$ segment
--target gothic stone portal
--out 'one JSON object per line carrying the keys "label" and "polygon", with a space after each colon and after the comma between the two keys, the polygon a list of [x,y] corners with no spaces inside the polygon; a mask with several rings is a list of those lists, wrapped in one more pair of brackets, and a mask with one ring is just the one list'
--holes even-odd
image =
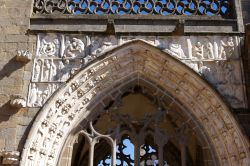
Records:
{"label": "gothic stone portal", "polygon": [[[207,146],[210,155],[203,156],[216,165],[246,165],[250,164],[248,144],[228,108],[220,97],[199,75],[175,58],[169,55],[178,56],[183,56],[181,49],[177,49],[180,45],[172,44],[172,51],[166,53],[155,47],[140,40],[131,41],[112,49],[111,44],[107,42],[104,48],[90,50],[95,53],[88,56],[88,52],[82,50],[84,44],[76,39],[71,38],[73,43],[66,47],[69,50],[63,52],[59,50],[62,44],[56,40],[52,42],[43,41],[45,47],[37,47],[43,52],[52,57],[60,53],[62,59],[67,63],[75,61],[74,57],[80,56],[84,53],[83,61],[91,59],[89,65],[83,66],[82,70],[56,92],[43,106],[29,134],[29,138],[26,143],[22,156],[21,166],[32,165],[56,165],[63,161],[63,156],[61,152],[68,145],[72,145],[74,138],[81,134],[85,135],[94,134],[93,140],[89,140],[90,144],[89,150],[91,155],[95,149],[95,143],[91,143],[100,133],[96,132],[92,122],[97,118],[101,111],[108,108],[113,109],[117,104],[109,104],[113,100],[119,98],[130,88],[130,82],[136,82],[132,87],[139,86],[146,90],[150,90],[149,86],[153,86],[154,91],[145,94],[151,94],[155,99],[159,99],[158,105],[163,111],[171,108],[171,103],[163,102],[164,96],[169,96],[172,100],[173,105],[179,105],[174,109],[178,113],[170,118],[173,118],[180,113],[183,117],[175,121],[177,127],[176,134],[188,131],[193,134],[197,140],[196,145],[203,147]],[[45,72],[34,72],[33,79],[50,81],[54,79],[62,79],[62,77],[55,77],[51,69],[53,68],[52,58],[48,58],[48,60],[42,60],[40,64],[46,63]],[[114,138],[106,135],[102,136],[108,144],[113,143],[108,153],[111,152],[111,158],[115,161]],[[194,49],[196,57],[202,59],[204,55],[201,43]],[[151,138],[144,142],[152,147],[156,147],[155,144],[159,142]],[[40,104],[34,96],[30,95],[30,104]],[[159,152],[157,156],[160,162],[164,162],[164,154]],[[190,154],[187,148],[187,152],[183,153],[185,144],[179,147],[179,151],[183,154]],[[37,92],[36,87],[39,83],[32,83],[32,92]],[[187,161],[193,158],[188,155],[180,155]],[[178,150],[178,146],[172,141],[170,135],[169,139],[172,145]],[[135,134],[130,135],[125,133],[125,139],[132,138]],[[89,164],[91,166],[96,162],[90,159]],[[153,134],[158,131],[153,128],[150,130]],[[132,125],[131,130],[137,129],[136,125]],[[44,70],[40,65],[37,70]],[[156,114],[151,116],[158,116],[161,112]],[[70,70],[73,74],[75,70]],[[54,83],[50,83],[52,88]],[[102,50],[106,50],[101,54]],[[181,136],[177,137],[181,140]],[[167,132],[163,135],[168,135]],[[136,141],[131,141],[135,144]],[[97,58],[92,60],[93,57]]]}

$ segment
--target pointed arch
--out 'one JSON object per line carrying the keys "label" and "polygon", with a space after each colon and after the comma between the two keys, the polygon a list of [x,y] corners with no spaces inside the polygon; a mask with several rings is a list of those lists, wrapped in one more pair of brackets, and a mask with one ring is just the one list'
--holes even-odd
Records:
{"label": "pointed arch", "polygon": [[250,164],[249,144],[229,109],[221,97],[197,74],[185,65],[174,58],[170,55],[140,40],[136,40],[131,42],[124,44],[106,53],[102,56],[98,58],[82,70],[55,93],[46,104],[42,108],[31,129],[22,154],[21,166],[32,165],[38,163],[44,165],[57,165],[60,154],[67,138],[70,134],[81,121],[87,120],[90,115],[94,113],[91,110],[100,99],[119,84],[126,84],[125,80],[128,78],[136,78],[138,81],[143,80],[149,80],[159,87],[173,96],[176,100],[180,101],[183,105],[202,127],[207,138],[216,149],[216,157],[218,158],[220,165],[234,165],[235,161],[240,165],[246,165]]}

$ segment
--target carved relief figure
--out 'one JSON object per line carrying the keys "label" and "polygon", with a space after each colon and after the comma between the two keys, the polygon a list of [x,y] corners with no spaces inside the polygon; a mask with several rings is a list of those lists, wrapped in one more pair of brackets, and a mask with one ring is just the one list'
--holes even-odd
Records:
{"label": "carved relief figure", "polygon": [[219,55],[219,48],[217,42],[214,42],[214,58],[217,59],[218,59]]}
{"label": "carved relief figure", "polygon": [[35,64],[34,68],[33,81],[37,82],[38,81],[40,80],[40,76],[42,65],[43,63],[41,59],[38,59],[36,63]]}
{"label": "carved relief figure", "polygon": [[55,76],[56,76],[56,71],[57,73],[56,69],[56,66],[53,61],[51,58],[51,60],[47,59],[44,61],[44,70],[43,81],[53,81]]}
{"label": "carved relief figure", "polygon": [[206,46],[207,46],[208,51],[207,58],[210,59],[214,59],[215,55],[214,57],[214,48],[212,43],[210,42],[208,42]]}
{"label": "carved relief figure", "polygon": [[41,42],[41,47],[40,54],[47,56],[50,56],[48,57],[55,55],[56,51],[57,53],[57,47],[55,46],[59,44],[57,43],[59,43],[57,39],[56,39],[52,42],[47,42],[44,38]]}
{"label": "carved relief figure", "polygon": [[95,55],[101,52],[100,46],[101,48],[101,46],[98,38],[96,37],[97,38],[93,38],[93,40],[91,42],[91,54],[94,55]]}
{"label": "carved relief figure", "polygon": [[230,56],[233,54],[234,50],[234,44],[233,39],[231,36],[226,43],[222,40],[220,42],[220,48],[219,57],[217,58],[222,59],[226,59],[226,55],[227,53],[229,57]]}
{"label": "carved relief figure", "polygon": [[50,60],[51,67],[50,72],[50,74],[49,81],[53,81],[55,79],[57,72],[57,68],[53,61],[54,60]]}
{"label": "carved relief figure", "polygon": [[198,41],[194,47],[194,52],[193,57],[200,59],[203,59],[204,57],[204,45],[199,42]]}
{"label": "carved relief figure", "polygon": [[85,45],[84,44],[80,39],[74,38],[73,37],[72,42],[71,44],[69,40],[68,43],[64,53],[64,57],[69,57],[73,58],[84,54],[84,49]]}
{"label": "carved relief figure", "polygon": [[38,89],[37,90],[36,84],[32,83],[34,84],[31,84],[31,86],[29,98],[29,102],[30,106],[36,106],[37,97],[37,93]]}
{"label": "carved relief figure", "polygon": [[42,106],[42,104],[44,104],[55,90],[59,87],[58,86],[57,84],[47,84],[49,85],[45,88],[43,90],[41,86],[40,89],[39,89],[35,83],[32,83],[31,86],[29,94],[29,106],[33,107]]}
{"label": "carved relief figure", "polygon": [[56,80],[61,81],[63,76],[63,73],[65,66],[62,61],[60,61],[57,69],[57,73]]}
{"label": "carved relief figure", "polygon": [[178,58],[186,58],[184,53],[182,49],[180,44],[176,43],[172,43],[169,45],[169,49],[176,54]]}
{"label": "carved relief figure", "polygon": [[51,65],[49,61],[50,60],[45,60],[44,63],[44,72],[43,79],[44,81],[48,81],[50,76],[49,77],[50,73]]}
{"label": "carved relief figure", "polygon": [[69,66],[68,66],[70,62],[68,61],[70,60],[65,60],[64,62],[60,61],[59,64],[57,71],[57,80],[61,81],[65,81],[70,78],[70,74],[71,70]]}

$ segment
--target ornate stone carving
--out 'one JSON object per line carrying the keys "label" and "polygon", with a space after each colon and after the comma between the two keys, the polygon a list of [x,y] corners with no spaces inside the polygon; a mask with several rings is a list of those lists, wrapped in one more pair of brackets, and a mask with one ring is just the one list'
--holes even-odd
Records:
{"label": "ornate stone carving", "polygon": [[[142,40],[178,59],[187,65],[206,79],[218,89],[227,99],[233,107],[244,107],[244,90],[241,76],[234,79],[236,80],[224,81],[228,78],[224,77],[226,70],[221,66],[216,65],[223,62],[231,61],[237,64],[235,69],[240,69],[240,61],[239,57],[240,41],[240,37],[216,36],[194,36],[190,37],[188,36],[178,37],[148,36],[101,36],[97,35],[88,36],[83,34],[79,35],[53,35],[39,34],[38,41],[38,52],[34,60],[32,82],[41,82],[48,84],[54,82],[65,82],[81,69],[98,57],[101,56],[111,49],[120,45],[124,45],[135,40]],[[232,90],[230,94],[224,92],[235,87],[237,87],[237,92]],[[233,74],[233,69],[228,72]],[[129,52],[132,54],[136,54],[136,52]],[[152,56],[146,53],[145,53],[146,56]],[[230,102],[232,98],[235,102]],[[138,61],[138,64],[144,62]],[[141,67],[139,64],[137,67]],[[93,68],[92,70],[97,70]]]}
{"label": "ornate stone carving", "polygon": [[234,52],[235,47],[233,39],[233,37],[229,37],[227,41],[225,42],[222,40],[220,40],[220,48],[219,57],[217,58],[221,59],[225,59],[227,54],[228,57],[232,56],[232,55]]}
{"label": "ornate stone carving", "polygon": [[[51,14],[60,12],[62,14],[120,14],[118,15],[126,14],[130,14],[132,15],[137,14],[141,14],[146,15],[144,14],[163,15],[202,15],[209,16],[214,15],[219,16],[232,18],[233,12],[231,9],[232,3],[228,0],[219,0],[214,3],[211,1],[205,2],[207,1],[200,1],[196,0],[191,2],[187,0],[179,1],[156,1],[154,0],[145,2],[131,1],[127,1],[121,2],[116,0],[108,1],[109,2],[104,1],[90,0],[86,1],[82,0],[69,0],[64,2],[50,0],[46,1],[42,0],[34,0],[33,13],[47,14]],[[105,7],[103,4],[106,2]]]}
{"label": "ornate stone carving", "polygon": [[26,99],[20,95],[12,95],[10,98],[10,105],[17,108],[22,108],[26,107]]}
{"label": "ornate stone carving", "polygon": [[186,58],[181,46],[179,43],[170,43],[169,48],[174,54],[177,54],[175,55],[179,58]]}
{"label": "ornate stone carving", "polygon": [[59,49],[61,45],[60,40],[61,40],[60,37],[53,35],[44,35],[40,34],[42,35],[38,35],[38,44],[39,48],[38,49],[37,56],[41,58],[52,57],[58,57],[60,52]]}
{"label": "ornate stone carving", "polygon": [[192,57],[195,58],[200,59],[198,60],[204,59],[204,45],[200,43],[202,42],[197,42],[193,47],[193,52]]}
{"label": "ornate stone carving", "polygon": [[16,60],[22,62],[29,62],[32,58],[32,53],[27,50],[19,50],[17,55],[16,56]]}
{"label": "ornate stone carving", "polygon": [[41,59],[38,59],[38,60],[34,62],[33,77],[33,81],[37,82],[41,80],[41,73],[43,62]]}
{"label": "ornate stone carving", "polygon": [[96,56],[102,52],[103,52],[108,49],[112,47],[113,46],[118,44],[118,42],[115,36],[111,36],[107,37],[92,37],[91,40],[91,46],[90,44],[91,50],[91,55]]}
{"label": "ornate stone carving", "polygon": [[67,41],[65,51],[64,49],[64,53],[63,57],[65,58],[69,57],[70,58],[74,58],[80,56],[84,56],[84,53],[85,45],[82,40],[81,40],[77,38],[72,38],[72,41]]}
{"label": "ornate stone carving", "polygon": [[44,38],[41,42],[41,48],[40,53],[41,55],[50,56],[48,57],[55,55],[55,54],[57,50],[57,48],[58,40],[54,40],[53,42],[47,42]]}
{"label": "ornate stone carving", "polygon": [[[99,99],[100,95],[95,92],[101,93],[102,91],[106,96],[117,91],[112,91],[116,85],[123,84],[127,85],[132,78],[138,82],[149,80],[159,83],[163,90],[175,96],[178,101],[182,101],[184,105],[203,127],[212,143],[216,146],[220,146],[218,151],[220,160],[224,159],[222,155],[228,155],[228,145],[235,144],[229,139],[225,142],[223,147],[221,141],[225,137],[224,131],[225,122],[234,124],[230,130],[234,133],[237,146],[237,151],[229,151],[234,155],[239,157],[241,153],[245,153],[248,158],[250,152],[245,148],[249,146],[244,143],[244,138],[224,103],[212,89],[198,76],[189,70],[184,65],[152,46],[141,41],[134,41],[133,43],[124,45],[114,51],[110,54],[84,69],[76,76],[71,80],[49,101],[48,105],[41,110],[41,114],[38,118],[36,124],[31,131],[30,135],[30,139],[26,144],[27,149],[24,150],[22,166],[29,162],[33,164],[39,160],[45,166],[48,162],[45,158],[49,158],[49,154],[59,154],[67,136],[73,129],[78,122],[90,115],[90,107],[94,98]],[[47,138],[46,148],[48,144],[52,146],[59,135],[61,139],[57,148],[49,148],[45,152],[42,144]],[[203,66],[214,62],[202,60],[203,64],[199,66],[201,72],[206,71]],[[38,83],[32,83],[31,86],[36,94],[40,86]],[[136,68],[138,64],[134,57],[139,57],[140,61],[144,62],[141,68]],[[50,165],[56,165],[57,158],[49,161]],[[214,124],[212,131],[207,123],[211,120]],[[37,104],[37,97],[29,99],[29,101],[34,101],[35,105]],[[99,88],[100,86],[108,84],[109,89]],[[228,77],[220,83],[226,83],[232,78]],[[228,69],[227,72],[235,69],[226,65]],[[38,146],[34,148],[33,145],[39,140]],[[150,53],[144,53],[151,46]],[[209,97],[203,94],[205,88]],[[229,164],[229,159],[225,157],[225,161]],[[79,91],[82,91],[81,98],[79,98]],[[184,95],[175,95],[177,89],[179,94]],[[216,106],[212,101],[213,98],[216,102]],[[221,105],[219,112],[217,105]],[[162,74],[160,78],[159,74],[160,70]],[[184,85],[179,82],[185,82]],[[214,133],[218,134],[216,138]],[[30,156],[33,156],[34,162]],[[215,83],[221,82],[216,80]],[[185,85],[189,87],[181,87]],[[186,61],[193,60],[188,59]],[[249,163],[249,160],[245,162]],[[209,109],[213,110],[207,111]]]}
{"label": "ornate stone carving", "polygon": [[51,95],[56,91],[59,86],[59,84],[52,83],[48,84],[43,84],[31,83],[30,86],[29,91],[28,106],[31,107],[38,107],[42,106]]}
{"label": "ornate stone carving", "polygon": [[57,71],[56,66],[53,61],[54,60],[47,59],[45,60],[44,61],[44,68],[43,68],[44,70],[42,74],[43,74],[42,77],[43,75],[42,80],[45,81],[53,81],[55,76],[56,76],[56,69]]}
{"label": "ornate stone carving", "polygon": [[0,157],[2,157],[2,164],[10,165],[14,165],[19,164],[19,162],[20,152],[16,151],[3,151],[1,152],[0,153]]}

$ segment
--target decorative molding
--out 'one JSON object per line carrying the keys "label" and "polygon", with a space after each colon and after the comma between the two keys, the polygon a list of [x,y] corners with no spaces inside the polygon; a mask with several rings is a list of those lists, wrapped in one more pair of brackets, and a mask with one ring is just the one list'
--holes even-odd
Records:
{"label": "decorative molding", "polygon": [[11,165],[15,165],[19,164],[20,152],[18,151],[4,151],[0,152],[0,157],[4,158],[2,160],[2,164]]}
{"label": "decorative molding", "polygon": [[172,95],[177,100],[182,102],[183,106],[199,123],[204,128],[204,133],[216,151],[215,154],[222,165],[249,165],[250,159],[249,145],[242,133],[239,126],[231,114],[229,109],[215,91],[202,79],[197,74],[175,58],[170,56],[158,49],[142,41],[137,40],[123,44],[109,54],[85,68],[75,76],[50,99],[40,112],[29,134],[29,139],[26,143],[22,156],[21,166],[38,165],[36,166],[51,165],[56,165],[58,161],[59,155],[67,137],[77,124],[92,114],[90,106],[93,105],[95,100],[99,100],[100,95],[111,93],[116,84],[123,84],[125,78],[137,78],[140,83],[140,79],[150,80],[156,83],[165,91]]}
{"label": "decorative molding", "polygon": [[26,99],[20,95],[12,95],[10,98],[10,105],[17,108],[22,108],[26,107]]}
{"label": "decorative molding", "polygon": [[16,56],[16,60],[20,62],[29,62],[32,58],[32,53],[27,50],[19,50],[17,55]]}

